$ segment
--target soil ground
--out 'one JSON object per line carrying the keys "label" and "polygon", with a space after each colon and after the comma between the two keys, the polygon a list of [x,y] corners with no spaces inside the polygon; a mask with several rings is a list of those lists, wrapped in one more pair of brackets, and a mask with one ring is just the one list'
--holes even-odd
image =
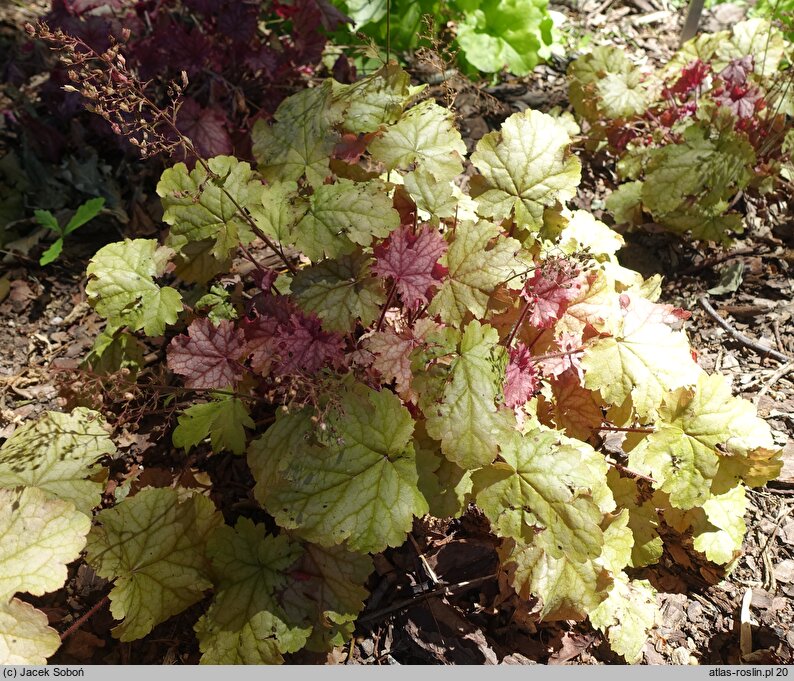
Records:
{"label": "soil ground", "polygon": [[[723,269],[741,262],[745,266],[741,285],[734,293],[708,296],[713,310],[736,332],[794,359],[794,254],[789,215],[750,205],[751,236],[729,250],[706,251],[666,234],[631,233],[619,256],[623,264],[647,274],[665,274],[663,300],[694,312],[686,327],[703,368],[730,376],[737,393],[754,402],[783,445],[786,464],[780,480],[750,492],[743,553],[727,575],[700,561],[685,543],[671,544],[658,565],[632,575],[651,580],[659,591],[660,612],[653,638],[645,647],[643,662],[654,664],[713,664],[747,662],[794,664],[794,365],[760,354],[723,327],[697,301],[718,282]],[[369,583],[371,593],[351,644],[322,657],[294,656],[296,662],[366,664],[459,663],[480,664],[620,664],[601,636],[584,622],[538,622],[535,603],[521,602],[497,571],[496,545],[484,519],[471,509],[459,520],[421,519],[404,546],[375,557],[376,570]],[[78,399],[100,402],[104,393],[88,380],[76,383],[74,371],[102,324],[86,303],[84,272],[88,257],[119,234],[101,224],[84,230],[55,265],[39,268],[36,247],[0,258],[0,440],[46,409],[61,409]],[[52,663],[196,663],[200,656],[191,629],[204,603],[166,622],[141,641],[121,644],[109,635],[113,622],[103,597],[110,587],[85,566],[74,564],[65,589],[31,601],[46,611],[54,628],[69,635]],[[106,497],[124,483],[140,486],[178,478],[183,485],[201,486],[211,479],[221,500],[237,505],[250,477],[243,460],[195,450],[189,458],[169,446],[170,411],[153,411],[144,392],[130,389],[127,407],[116,414],[117,442],[123,455],[113,464]],[[558,6],[582,36],[595,30],[596,40],[643,48],[651,61],[662,62],[675,50],[683,13],[663,0],[588,1],[578,10]],[[539,67],[531,76],[477,89],[451,82],[462,127],[470,145],[516,110],[567,105],[563,63]],[[599,215],[610,184],[609,171],[585,160],[586,174],[576,204]],[[705,29],[714,30],[734,23],[743,11],[735,5],[720,5],[706,14]],[[751,638],[742,640],[742,622],[750,623]],[[92,616],[75,627],[77,620],[94,609]]]}

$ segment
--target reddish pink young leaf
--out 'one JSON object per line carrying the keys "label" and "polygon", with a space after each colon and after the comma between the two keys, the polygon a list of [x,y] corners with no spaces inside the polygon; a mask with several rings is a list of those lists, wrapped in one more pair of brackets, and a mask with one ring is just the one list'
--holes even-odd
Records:
{"label": "reddish pink young leaf", "polygon": [[739,119],[744,119],[752,117],[756,110],[764,101],[758,88],[745,85],[735,85],[727,87],[713,97],[718,104],[727,108]]}
{"label": "reddish pink young leaf", "polygon": [[718,75],[723,82],[730,87],[741,86],[746,84],[748,73],[752,72],[754,67],[752,55],[747,55],[741,58],[733,59]]}
{"label": "reddish pink young leaf", "polygon": [[335,333],[324,332],[318,317],[293,314],[290,321],[290,327],[283,329],[278,348],[280,360],[274,371],[282,375],[297,373],[312,374],[327,364],[341,364],[344,358],[344,342],[341,336]]}
{"label": "reddish pink young leaf", "polygon": [[702,84],[710,71],[710,66],[698,59],[689,63],[682,71],[681,75],[674,85],[668,91],[672,93],[683,96],[694,90]]}
{"label": "reddish pink young leaf", "polygon": [[[565,372],[569,370],[581,379],[584,375],[581,366],[581,351],[577,352],[581,346],[582,342],[581,335],[576,333],[564,332],[556,342],[559,349],[558,352],[563,353],[558,356],[548,357],[538,361],[546,375],[556,378]],[[548,354],[556,354],[552,349]]]}
{"label": "reddish pink young leaf", "polygon": [[188,328],[188,335],[181,335],[174,338],[169,345],[167,353],[167,364],[172,371],[185,377],[185,385],[190,388],[224,388],[234,384],[242,377],[242,368],[240,361],[244,353],[243,332],[236,328],[230,320],[222,320],[216,328],[207,318],[197,318]]}
{"label": "reddish pink young leaf", "polygon": [[681,329],[684,321],[691,317],[691,312],[666,304],[655,303],[642,297],[625,294],[619,296],[620,306],[624,312],[624,334],[629,335],[641,326],[663,324],[675,330]]}
{"label": "reddish pink young leaf", "polygon": [[576,298],[581,286],[577,279],[579,271],[574,263],[563,258],[548,259],[542,266],[535,270],[532,276],[526,283],[521,295],[528,301],[534,304],[529,317],[529,323],[536,328],[550,328],[562,315],[572,300]]}
{"label": "reddish pink young leaf", "polygon": [[427,303],[432,288],[439,287],[441,283],[436,265],[438,260],[447,250],[447,243],[438,231],[427,226],[415,236],[410,226],[403,226],[391,234],[387,240],[375,247],[376,264],[371,269],[377,276],[394,278],[396,288],[406,306],[412,309],[417,309],[422,305]]}
{"label": "reddish pink young leaf", "polygon": [[337,143],[333,151],[333,156],[349,164],[353,164],[357,163],[367,146],[375,136],[375,133],[361,134],[345,133]]}
{"label": "reddish pink young leaf", "polygon": [[390,329],[385,331],[372,334],[366,341],[366,347],[374,356],[373,367],[377,369],[386,381],[394,380],[398,394],[409,399],[411,382],[413,377],[410,365],[410,353],[417,345],[417,341],[408,334],[406,338]]}
{"label": "reddish pink young leaf", "polygon": [[529,350],[524,343],[518,342],[515,347],[510,349],[509,356],[509,362],[507,366],[504,387],[505,405],[511,408],[522,406],[539,390],[539,374]]}

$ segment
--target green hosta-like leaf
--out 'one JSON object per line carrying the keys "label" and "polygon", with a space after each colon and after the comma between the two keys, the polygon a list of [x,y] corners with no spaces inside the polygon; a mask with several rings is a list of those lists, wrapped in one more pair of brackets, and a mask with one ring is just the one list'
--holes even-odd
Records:
{"label": "green hosta-like leaf", "polygon": [[157,193],[161,197],[164,210],[163,221],[172,226],[165,244],[179,251],[188,243],[209,239],[214,240],[212,254],[219,260],[224,260],[240,243],[247,244],[253,239],[253,234],[237,208],[247,206],[251,190],[252,171],[249,164],[228,156],[217,156],[208,161],[209,168],[216,177],[211,177],[200,163],[190,173],[183,162],[165,170],[157,186]]}
{"label": "green hosta-like leaf", "polygon": [[261,119],[256,122],[252,131],[253,153],[265,178],[269,181],[296,181],[305,175],[311,185],[319,187],[330,173],[329,157],[339,136],[332,128],[341,118],[342,112],[341,107],[332,105],[331,100],[332,85],[330,80],[319,87],[305,89],[286,99],[280,104],[274,115],[274,123],[270,125]]}
{"label": "green hosta-like leaf", "polygon": [[339,179],[335,184],[318,186],[311,198],[310,208],[298,224],[295,233],[295,243],[311,260],[320,260],[324,255],[332,258],[351,253],[357,244],[367,247],[375,237],[384,238],[399,226],[400,219],[384,186],[376,181],[361,184],[345,179]]}
{"label": "green hosta-like leaf", "polygon": [[502,562],[507,568],[510,582],[522,598],[539,597],[542,601],[541,617],[548,620],[581,619],[600,604],[604,597],[604,590],[609,584],[609,576],[605,569],[593,561],[577,562],[565,556],[554,558],[538,546],[511,542],[502,551]]}
{"label": "green hosta-like leaf", "polygon": [[496,457],[500,441],[511,428],[509,413],[498,409],[495,400],[500,393],[506,358],[506,351],[499,343],[499,336],[496,330],[475,320],[466,327],[460,343],[459,356],[452,365],[451,380],[445,387],[441,404],[431,404],[425,409],[427,432],[433,439],[440,440],[444,456],[464,469],[474,469],[488,464]]}
{"label": "green hosta-like leaf", "polygon": [[372,323],[378,316],[385,299],[382,281],[370,274],[371,257],[359,252],[332,260],[326,260],[302,270],[294,277],[291,287],[292,292],[300,307],[306,311],[315,313],[322,320],[324,329],[346,333],[354,329],[358,320],[365,327]]}
{"label": "green hosta-like leaf", "polygon": [[733,134],[723,134],[716,140],[711,139],[708,129],[693,125],[686,129],[683,143],[667,145],[653,151],[642,188],[642,200],[646,208],[658,219],[683,207],[689,197],[697,197],[702,208],[714,205],[728,198],[745,187],[751,178],[751,173],[755,163],[755,154],[749,142]]}
{"label": "green hosta-like leaf", "polygon": [[48,626],[48,615],[25,602],[12,597],[6,604],[5,599],[0,604],[0,665],[43,665],[47,663],[47,658],[56,652],[61,643],[58,632]]}
{"label": "green hosta-like leaf", "polygon": [[300,545],[283,536],[275,537],[265,536],[264,527],[246,518],[240,518],[235,528],[223,525],[214,530],[207,543],[207,551],[218,579],[214,601],[205,615],[198,621],[195,627],[203,654],[201,662],[205,664],[273,664],[282,662],[282,653],[296,651],[304,645],[310,629],[290,626],[275,597],[276,590],[283,588],[287,580],[284,572],[303,554]]}
{"label": "green hosta-like leaf", "polygon": [[483,176],[482,192],[476,197],[479,214],[500,221],[514,214],[517,225],[536,234],[543,227],[543,210],[573,197],[581,175],[581,163],[570,152],[570,138],[564,126],[551,116],[533,110],[513,115],[505,121],[500,130],[486,134],[478,143],[470,159]]}
{"label": "green hosta-like leaf", "polygon": [[407,111],[394,126],[389,127],[381,136],[370,143],[368,149],[375,159],[382,161],[389,171],[398,169],[404,171],[412,170],[415,164],[440,182],[449,181],[462,172],[462,159],[466,153],[466,147],[455,125],[454,114],[449,110],[438,105],[432,100],[425,100]]}
{"label": "green hosta-like leaf", "polygon": [[614,405],[622,405],[630,396],[638,415],[652,418],[668,391],[695,384],[702,372],[692,358],[687,338],[683,331],[674,331],[661,320],[658,306],[642,298],[631,297],[631,302],[624,314],[623,329],[617,336],[599,339],[585,350],[581,365],[585,370],[585,388],[598,390],[607,402]]}
{"label": "green hosta-like leaf", "polygon": [[612,650],[621,655],[631,664],[639,661],[642,655],[642,649],[654,624],[657,607],[656,591],[647,580],[630,580],[622,574],[614,582],[606,599],[595,609],[589,613],[590,622],[597,628],[607,634]]}
{"label": "green hosta-like leaf", "polygon": [[248,208],[258,227],[267,235],[271,237],[281,244],[292,245],[295,240],[294,228],[308,209],[308,202],[298,196],[298,187],[296,182],[276,182],[262,187],[259,200],[256,199],[256,190],[252,190],[252,196]]}
{"label": "green hosta-like leaf", "polygon": [[410,441],[413,428],[413,419],[394,394],[388,391],[377,392],[356,383],[341,396],[338,408],[327,419],[327,435],[323,439],[324,446],[313,445],[300,436],[307,431],[303,417],[296,416],[281,422],[282,426],[272,437],[266,436],[252,444],[249,459],[258,482],[255,493],[280,525],[289,529],[296,528],[310,541],[329,546],[346,542],[351,549],[362,552],[376,552],[402,543],[414,517],[427,513],[427,503],[417,488],[418,477],[413,446]]}
{"label": "green hosta-like leaf", "polygon": [[344,85],[334,82],[334,100],[337,106],[343,107],[343,126],[346,131],[357,133],[367,133],[376,131],[384,124],[392,124],[398,121],[404,109],[411,99],[422,90],[424,86],[411,87],[409,75],[395,63],[390,63],[369,76],[349,85]]}
{"label": "green hosta-like leaf", "polygon": [[253,429],[255,425],[244,402],[237,398],[227,395],[217,394],[211,402],[193,405],[186,409],[178,418],[178,425],[173,434],[173,444],[188,451],[210,435],[213,452],[230,451],[236,454],[244,454],[246,442],[245,428]]}
{"label": "green hosta-like leaf", "polygon": [[501,536],[537,544],[552,558],[583,562],[600,556],[603,545],[603,534],[600,527],[603,514],[592,498],[593,490],[603,484],[604,480],[591,477],[593,471],[582,465],[580,449],[560,444],[560,435],[554,431],[536,431],[524,436],[514,434],[501,440],[501,460],[473,474],[477,503],[489,519],[495,532]]}
{"label": "green hosta-like leaf", "polygon": [[17,592],[27,592],[38,596],[61,587],[67,578],[66,565],[77,558],[85,543],[91,522],[86,515],[77,511],[71,502],[50,498],[43,490],[33,487],[10,489],[0,488],[0,602],[5,602]]}
{"label": "green hosta-like leaf", "polygon": [[133,330],[143,329],[148,336],[163,335],[166,325],[175,323],[182,306],[180,294],[172,288],[158,286],[152,279],[163,275],[173,250],[163,247],[159,247],[156,240],[136,239],[113,243],[102,248],[93,257],[87,269],[89,279],[86,290],[89,302],[99,314],[108,320],[108,325],[114,328],[126,326]]}
{"label": "green hosta-like leaf", "polygon": [[441,287],[431,302],[429,310],[431,315],[439,315],[444,322],[459,327],[468,311],[476,317],[481,317],[485,314],[488,298],[498,285],[510,277],[518,265],[515,256],[521,246],[515,239],[502,237],[497,226],[485,221],[475,222],[463,222],[457,226],[454,241],[439,262],[450,270]]}
{"label": "green hosta-like leaf", "polygon": [[310,650],[322,652],[334,646],[344,645],[352,636],[357,615],[363,608],[368,592],[363,586],[373,569],[371,557],[351,552],[340,546],[326,547],[306,543],[303,554],[293,568],[291,576],[280,599],[290,620],[313,625],[312,634],[306,646]]}
{"label": "green hosta-like leaf", "polygon": [[752,404],[740,398],[732,398],[729,384],[723,375],[700,375],[695,391],[680,389],[667,395],[659,409],[659,428],[631,451],[629,457],[630,467],[657,480],[658,488],[670,495],[670,502],[675,507],[687,509],[702,505],[709,495],[712,481],[717,474],[721,447],[730,455],[740,459],[760,448],[768,459],[774,459],[776,450],[768,425],[756,415]]}
{"label": "green hosta-like leaf", "polygon": [[547,12],[547,0],[484,0],[483,2],[469,3],[457,28],[457,39],[466,61],[481,71],[495,73],[506,67],[514,75],[526,75],[536,66],[540,58],[550,56],[548,47],[552,42],[551,29],[552,21]]}
{"label": "green hosta-like leaf", "polygon": [[111,612],[116,619],[125,620],[112,631],[121,641],[130,641],[145,636],[158,624],[200,600],[211,585],[206,549],[207,537],[223,521],[210,499],[197,495],[185,497],[186,491],[169,488],[146,488],[112,508],[101,511],[96,517],[98,522],[90,534],[87,549],[87,559],[99,575],[116,582],[110,594]]}
{"label": "green hosta-like leaf", "polygon": [[116,449],[103,425],[105,421],[98,412],[80,407],[67,414],[56,412],[48,412],[36,421],[25,425],[16,431],[0,448],[0,487],[9,488],[19,486],[37,487],[53,497],[72,502],[78,510],[90,517],[92,509],[100,503],[103,484],[98,479],[104,468],[96,462],[100,457],[114,454]]}

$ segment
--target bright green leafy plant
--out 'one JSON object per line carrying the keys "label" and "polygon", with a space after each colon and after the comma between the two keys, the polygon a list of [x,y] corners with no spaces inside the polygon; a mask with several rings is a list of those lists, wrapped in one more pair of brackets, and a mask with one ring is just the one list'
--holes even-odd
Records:
{"label": "bright green leafy plant", "polygon": [[[87,558],[101,576],[116,582],[109,596],[121,640],[134,640],[212,591],[212,602],[194,626],[205,663],[276,663],[301,648],[320,651],[349,640],[365,600],[372,554],[403,543],[417,516],[460,516],[471,502],[481,509],[501,543],[502,568],[520,596],[538,598],[542,618],[588,618],[629,662],[638,661],[656,614],[655,590],[628,570],[657,562],[663,551],[662,525],[693,534],[695,549],[724,564],[740,553],[745,489],[775,477],[782,464],[770,431],[748,403],[732,397],[724,377],[706,375],[693,358],[683,326],[687,312],[656,302],[660,285],[618,265],[615,255],[623,239],[587,213],[566,208],[581,175],[562,122],[535,111],[516,114],[480,141],[471,159],[476,171],[465,191],[459,183],[465,149],[450,111],[419,97],[401,70],[392,65],[350,86],[330,81],[285,100],[272,123],[254,128],[256,168],[227,156],[200,162],[192,172],[180,163],[164,172],[158,189],[170,229],[163,246],[143,238],[104,246],[89,264],[88,300],[108,323],[91,356],[100,365],[111,346],[117,368],[135,363],[114,340],[136,332],[164,345],[167,365],[193,399],[184,404],[172,441],[182,449],[204,446],[245,456],[254,480],[252,495],[274,522],[266,526],[234,511],[228,525],[208,497],[186,489],[145,489],[98,513],[88,539]],[[598,448],[604,431],[627,432],[622,460],[612,460]],[[249,262],[250,272],[233,291],[223,287],[237,252]],[[258,239],[283,260],[278,270],[264,267],[249,246]],[[204,304],[188,307],[215,280]]]}
{"label": "bright green leafy plant", "polygon": [[87,201],[80,205],[65,226],[61,226],[50,210],[36,210],[34,214],[37,222],[42,226],[49,229],[58,235],[57,240],[47,248],[40,258],[39,264],[43,266],[49,264],[59,257],[62,251],[65,237],[95,218],[104,206],[105,198],[99,197]]}
{"label": "bright green leafy plant", "polygon": [[794,112],[792,91],[791,46],[779,31],[762,19],[751,19],[721,33],[701,35],[684,45],[668,64],[654,72],[645,72],[633,64],[623,50],[612,46],[598,47],[569,65],[569,97],[592,145],[603,144],[615,159],[619,185],[606,204],[616,223],[641,224],[652,221],[676,233],[689,233],[695,239],[725,243],[744,229],[741,213],[733,208],[739,199],[784,192],[792,177],[792,134],[786,121]]}
{"label": "bright green leafy plant", "polygon": [[[434,0],[365,0],[333,0],[335,4],[353,20],[352,29],[372,38],[381,46],[390,45],[393,50],[403,52],[419,47],[428,29],[423,18],[429,16],[436,31],[450,23],[454,24],[455,44],[459,50],[459,60],[464,68],[493,74],[505,69],[516,75],[526,75],[541,61],[550,57],[556,40],[553,29],[553,21],[547,9],[547,0],[453,0],[449,2]],[[388,22],[389,4],[391,17]]]}

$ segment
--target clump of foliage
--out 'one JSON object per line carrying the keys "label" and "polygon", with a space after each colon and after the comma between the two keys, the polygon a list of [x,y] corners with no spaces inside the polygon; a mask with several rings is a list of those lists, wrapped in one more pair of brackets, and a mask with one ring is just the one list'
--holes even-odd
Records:
{"label": "clump of foliage", "polygon": [[[430,0],[333,0],[334,4],[353,20],[353,30],[373,39],[380,46],[390,45],[395,52],[407,52],[421,46],[429,47],[428,39],[435,39],[451,25],[455,34],[449,36],[462,67],[473,72],[495,73],[506,69],[516,75],[527,75],[540,61],[550,57],[554,46],[553,21],[547,9],[547,0],[454,0],[450,1]],[[430,17],[430,36],[426,21]]]}
{"label": "clump of foliage", "polygon": [[[138,336],[163,346],[168,367],[195,398],[183,405],[172,441],[187,451],[208,441],[215,455],[245,456],[254,479],[253,496],[274,522],[267,527],[234,510],[228,525],[209,497],[185,488],[145,489],[99,512],[88,536],[87,559],[101,577],[115,581],[110,598],[120,640],[140,639],[159,623],[213,593],[213,600],[195,626],[204,663],[275,663],[298,649],[322,650],[350,639],[365,599],[372,554],[402,544],[417,516],[457,517],[473,502],[484,512],[501,544],[502,568],[521,597],[537,596],[542,618],[588,619],[629,662],[638,660],[657,611],[655,589],[629,571],[656,562],[663,552],[662,525],[691,534],[695,550],[723,565],[738,556],[744,532],[745,489],[773,479],[782,464],[768,427],[748,402],[732,397],[727,379],[700,369],[681,326],[688,313],[656,301],[660,283],[619,266],[615,256],[623,239],[588,213],[565,208],[581,177],[564,124],[535,110],[516,114],[481,139],[470,159],[477,171],[466,191],[459,184],[466,149],[449,110],[419,96],[402,69],[390,65],[350,86],[331,80],[284,100],[271,123],[258,123],[252,134],[257,167],[228,155],[200,161],[192,171],[181,162],[163,172],[158,188],[169,230],[163,243],[150,239],[125,240],[100,249],[88,268],[87,300],[107,322],[92,355],[130,371]],[[263,267],[249,247],[258,237],[283,259],[279,271]],[[626,432],[621,461],[598,451],[603,432]],[[48,488],[26,463],[6,484]],[[35,456],[23,430],[5,445]],[[97,480],[97,471],[69,465],[69,479]],[[248,260],[250,274],[238,275],[231,261],[238,252]],[[94,508],[99,498],[80,493],[77,503]]]}
{"label": "clump of foliage", "polygon": [[[153,104],[164,110],[173,98],[172,81],[183,83],[183,96],[174,117],[178,131],[190,137],[197,152],[206,158],[225,153],[250,158],[250,128],[257,119],[269,117],[284,98],[302,87],[319,71],[328,35],[347,20],[325,0],[252,1],[248,0],[181,0],[173,2],[86,0],[52,0],[50,11],[45,18],[50,30],[50,46],[62,52],[64,40],[71,40],[76,50],[73,63],[54,62],[45,45],[21,34],[16,45],[7,45],[0,66],[4,74],[5,92],[12,102],[6,115],[6,141],[12,150],[0,160],[0,246],[25,235],[35,209],[57,211],[74,206],[75,197],[103,196],[110,211],[121,224],[142,222],[130,231],[145,233],[145,208],[140,205],[163,168],[157,159],[146,167],[132,166],[136,182],[123,182],[125,163],[138,162],[136,149],[100,117],[84,113],[89,100],[74,85],[70,75],[83,59],[113,49],[123,58],[125,71],[146,83],[145,93]],[[107,103],[125,83],[116,72],[112,81],[102,81],[101,100]],[[351,75],[346,58],[330,66],[340,80]],[[192,159],[176,143],[169,149],[179,160]],[[139,121],[132,107],[125,114],[128,124]]]}
{"label": "clump of foliage", "polygon": [[735,25],[731,31],[701,35],[684,45],[666,66],[648,74],[633,64],[622,49],[610,46],[598,47],[569,65],[570,99],[592,142],[604,146],[615,158],[619,186],[606,203],[616,223],[642,224],[648,221],[644,215],[673,232],[688,233],[696,239],[728,243],[732,234],[744,231],[741,214],[732,208],[740,197],[791,191],[793,134],[786,118],[794,114],[794,91],[792,87],[791,46],[778,31],[763,19],[754,19]]}

